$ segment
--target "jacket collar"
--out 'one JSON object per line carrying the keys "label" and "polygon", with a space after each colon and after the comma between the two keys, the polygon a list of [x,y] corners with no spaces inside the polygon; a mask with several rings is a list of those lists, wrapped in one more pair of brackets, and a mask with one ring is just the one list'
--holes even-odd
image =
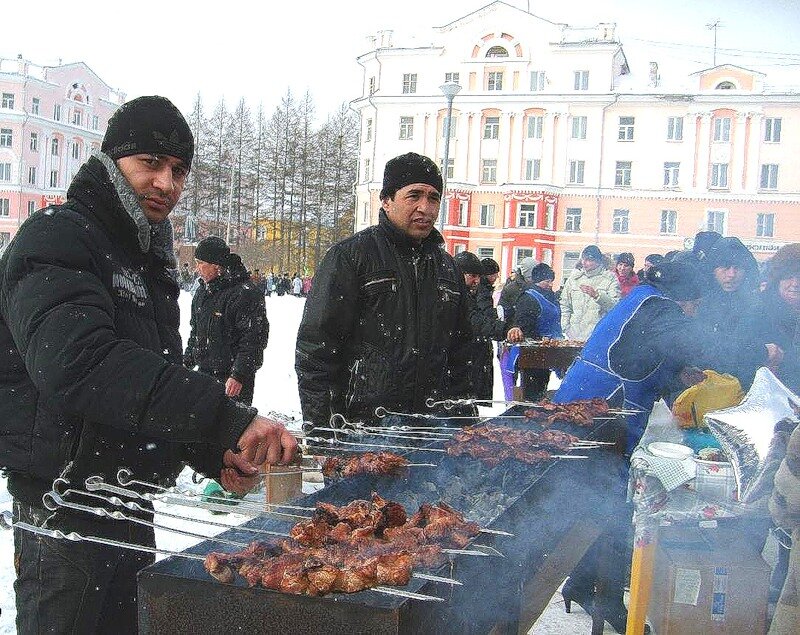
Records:
{"label": "jacket collar", "polygon": [[399,247],[405,249],[411,249],[418,248],[425,252],[430,251],[440,246],[444,243],[444,239],[437,229],[433,228],[430,234],[419,245],[406,234],[397,228],[388,218],[384,209],[380,208],[378,227],[386,234],[389,239]]}

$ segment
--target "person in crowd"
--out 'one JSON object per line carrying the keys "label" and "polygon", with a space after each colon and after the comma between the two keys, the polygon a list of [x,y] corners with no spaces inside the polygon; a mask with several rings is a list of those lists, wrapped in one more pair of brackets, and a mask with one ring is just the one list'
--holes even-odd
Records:
{"label": "person in crowd", "polygon": [[624,252],[617,255],[616,262],[615,273],[620,289],[621,297],[625,297],[639,282],[639,277],[634,272],[635,260],[633,254],[629,252]]}
{"label": "person in crowd", "polygon": [[[627,418],[627,452],[631,452],[640,439],[653,405],[661,393],[677,381],[695,382],[700,378],[681,372],[686,368],[700,364],[704,354],[700,326],[692,317],[704,288],[697,268],[690,262],[664,262],[649,269],[644,282],[636,287],[600,320],[580,354],[571,365],[552,400],[557,403],[601,397],[613,404],[638,411]],[[574,600],[589,611],[595,601],[603,601],[602,614],[617,632],[624,633],[628,614],[623,601],[626,565],[630,560],[628,534],[631,516],[625,504],[625,488],[628,480],[626,475],[619,479],[618,487],[608,494],[609,516],[618,520],[590,549],[570,575],[561,592],[568,607]],[[599,549],[604,543],[611,547],[611,565],[603,597],[596,596]]]}
{"label": "person in crowd", "polygon": [[275,291],[278,296],[283,296],[287,292],[288,288],[287,282],[288,278],[288,274],[284,273],[285,274],[279,274],[276,281]]}
{"label": "person in crowd", "polygon": [[[522,259],[505,284],[501,292],[499,303],[501,318],[508,324],[514,324],[514,314],[516,303],[523,293],[531,286],[530,277],[531,272],[538,263],[534,258],[529,256]],[[510,400],[514,399],[514,388],[516,384],[516,360],[519,350],[509,347],[500,347],[498,351],[499,363],[505,399]]]}
{"label": "person in crowd", "polygon": [[302,280],[299,274],[295,273],[292,279],[292,294],[296,297],[300,297],[302,294],[302,284],[303,286]]}
{"label": "person in crowd", "polygon": [[302,293],[303,297],[307,297],[310,291],[312,284],[312,276],[308,275],[303,277],[302,286]]}
{"label": "person in crowd", "polygon": [[756,371],[760,366],[769,365],[775,362],[780,353],[775,344],[763,338],[763,332],[759,325],[763,319],[763,308],[758,292],[758,267],[755,258],[739,239],[734,237],[724,237],[716,240],[703,254],[701,264],[705,267],[707,279],[712,281],[710,291],[703,296],[698,309],[697,318],[704,326],[704,341],[709,342],[709,356],[707,368],[736,376],[745,392],[752,383]]}
{"label": "person in crowd", "polygon": [[782,246],[769,261],[767,267],[767,285],[762,295],[763,312],[760,321],[763,331],[762,340],[776,344],[782,354],[772,367],[774,373],[795,394],[800,395],[800,242]]}
{"label": "person in crowd", "polygon": [[[467,296],[468,311],[473,335],[473,341],[470,347],[470,380],[469,397],[491,401],[493,393],[493,351],[492,340],[501,341],[507,339],[506,323],[499,318],[491,297],[491,293],[481,292],[481,281],[486,272],[483,264],[476,255],[468,251],[462,251],[455,256],[455,262],[463,276],[469,292]],[[508,334],[509,341],[517,341],[523,339],[519,329],[512,329]]]}
{"label": "person in crowd", "polygon": [[260,270],[256,268],[253,271],[250,277],[251,282],[255,288],[259,290],[262,296],[266,293],[265,286],[266,288],[265,278],[261,274]]}
{"label": "person in crowd", "polygon": [[664,256],[660,254],[654,253],[655,254],[650,254],[645,258],[642,269],[637,272],[637,276],[640,281],[645,279],[646,274],[649,269],[653,266],[659,264],[664,258]]}
{"label": "person in crowd", "polygon": [[493,291],[498,278],[500,270],[499,265],[494,259],[488,257],[481,260],[481,262],[484,273],[481,278],[481,283],[490,286]]}
{"label": "person in crowd", "polygon": [[265,283],[265,293],[267,297],[270,297],[273,292],[275,292],[275,285],[276,281],[274,272],[270,271],[266,278]]}
{"label": "person in crowd", "polygon": [[602,253],[596,245],[589,245],[583,249],[578,265],[563,285],[560,298],[562,329],[567,339],[583,341],[587,340],[595,326],[620,299],[620,289],[615,275],[606,269]]}
{"label": "person in crowd", "polygon": [[[147,96],[124,103],[111,117],[100,149],[81,166],[70,185],[65,203],[34,213],[22,226],[0,260],[0,414],[3,424],[0,451],[17,522],[155,547],[152,527],[109,520],[62,507],[53,513],[43,507],[42,498],[59,476],[79,489],[90,474],[112,483],[121,465],[131,470],[135,478],[169,487],[187,462],[205,474],[216,476],[232,490],[245,491],[257,482],[259,464],[291,461],[298,445],[283,426],[228,398],[221,383],[182,367],[177,282],[170,272],[176,267],[170,213],[180,198],[195,153],[192,132],[178,109],[164,97]],[[68,542],[14,528],[18,632],[137,633],[136,573],[154,559],[150,554],[89,542]],[[152,521],[152,513],[141,513],[143,519]]]}
{"label": "person in crowd", "polygon": [[468,385],[467,362],[472,337],[467,310],[467,287],[452,257],[441,248],[443,238],[435,228],[443,186],[441,172],[431,159],[411,152],[387,161],[380,198],[382,203],[378,224],[367,228],[329,248],[316,273],[314,284],[307,300],[297,338],[296,367],[304,421],[326,427],[332,414],[340,413],[349,421],[372,420],[377,406],[400,412],[427,412],[426,398],[438,400],[466,396]]}
{"label": "person in crowd", "polygon": [[[520,330],[522,339],[564,339],[561,327],[561,313],[559,301],[552,288],[555,278],[554,270],[546,263],[539,263],[530,272],[530,286],[518,299],[514,309],[514,326]],[[525,385],[524,398],[534,400],[541,399],[547,389],[550,377],[550,369],[528,369],[519,372],[525,372]],[[519,348],[511,356],[511,363],[515,363]]]}
{"label": "person in crowd", "polygon": [[186,291],[190,291],[195,279],[194,273],[189,267],[189,263],[183,263],[180,273],[179,277],[181,288]]}
{"label": "person in crowd", "polygon": [[263,353],[268,341],[269,325],[266,314],[264,296],[252,281],[239,256],[231,252],[229,246],[220,238],[211,236],[201,240],[195,251],[196,267],[202,282],[192,301],[191,316],[191,330],[184,355],[184,365],[191,369],[196,368],[224,383],[226,395],[249,405],[253,398],[256,373],[263,363]]}

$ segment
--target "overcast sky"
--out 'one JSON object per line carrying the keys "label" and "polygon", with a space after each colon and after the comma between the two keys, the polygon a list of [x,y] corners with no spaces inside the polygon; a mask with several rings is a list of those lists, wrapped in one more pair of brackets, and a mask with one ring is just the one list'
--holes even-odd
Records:
{"label": "overcast sky", "polygon": [[[382,29],[394,29],[397,42],[404,34],[446,24],[489,3],[484,0],[405,0],[385,3],[380,0],[300,1],[281,3],[225,0],[210,12],[204,3],[156,0],[114,2],[90,0],[78,4],[47,0],[29,5],[11,0],[1,3],[0,20],[5,26],[0,43],[0,57],[14,58],[19,53],[38,65],[83,61],[111,86],[125,92],[129,98],[144,94],[163,94],[188,113],[198,91],[202,94],[208,113],[223,95],[231,108],[243,96],[254,110],[261,101],[269,113],[289,87],[298,96],[309,90],[321,117],[360,94],[361,70],[354,58],[368,50],[366,37]],[[554,2],[507,0],[511,4],[548,19],[577,26],[614,21],[631,66],[645,64],[655,56],[675,55],[711,65],[713,34],[705,25],[719,19],[718,47],[794,54],[792,58],[763,58],[760,70],[768,73],[789,62],[800,72],[800,47],[794,42],[800,30],[799,0],[561,0]],[[750,67],[756,62],[732,52],[718,54],[718,63],[727,61]],[[638,54],[647,41],[695,44],[692,48],[659,45],[651,52]],[[28,7],[35,7],[35,15],[27,15]]]}

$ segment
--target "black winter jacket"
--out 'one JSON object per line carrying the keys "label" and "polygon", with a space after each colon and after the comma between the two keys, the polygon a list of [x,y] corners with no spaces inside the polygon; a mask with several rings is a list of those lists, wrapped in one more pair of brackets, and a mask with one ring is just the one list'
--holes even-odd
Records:
{"label": "black winter jacket", "polygon": [[493,392],[493,372],[494,358],[492,340],[501,341],[505,339],[507,330],[505,321],[499,319],[498,314],[493,302],[491,285],[481,281],[474,293],[468,293],[468,307],[471,325],[474,337],[473,341],[470,345],[470,396],[479,399],[491,399]]}
{"label": "black winter jacket", "polygon": [[791,390],[796,394],[800,394],[800,316],[780,296],[776,286],[770,286],[762,294],[762,303],[764,310],[760,318],[761,340],[767,343],[775,343],[783,350],[784,356],[776,371],[776,376]]}
{"label": "black winter jacket", "polygon": [[514,320],[515,305],[524,292],[533,285],[525,280],[521,274],[518,272],[514,279],[507,280],[502,290],[498,304],[503,308],[503,318],[508,324],[512,324]]}
{"label": "black winter jacket", "polygon": [[452,398],[466,395],[468,347],[471,337],[466,304],[466,285],[451,256],[441,249],[442,237],[435,229],[418,247],[391,223],[382,210],[378,225],[370,227],[335,245],[327,252],[314,278],[314,284],[307,300],[297,339],[296,366],[303,416],[306,421],[326,426],[332,413],[342,413],[350,421],[373,418],[376,406],[404,412],[430,412],[425,404],[426,398]]}
{"label": "black winter jacket", "polygon": [[223,387],[213,379],[182,367],[176,280],[167,269],[174,266],[171,225],[167,221],[151,229],[130,186],[109,158],[101,154],[83,165],[69,187],[67,204],[39,211],[24,223],[0,260],[0,464],[9,474],[9,490],[19,500],[41,505],[41,495],[72,461],[66,476],[80,488],[86,475],[100,474],[113,483],[117,468],[128,467],[139,479],[170,483],[187,461],[209,474],[218,475],[224,448],[233,448],[256,411],[225,398]]}
{"label": "black winter jacket", "polygon": [[184,357],[184,364],[188,369],[197,365],[201,371],[223,380],[231,377],[240,382],[253,378],[263,363],[263,353],[268,341],[269,326],[266,314],[264,295],[255,283],[251,283],[249,273],[243,269],[227,269],[224,274],[208,283],[202,282],[193,297],[191,312],[191,331]]}

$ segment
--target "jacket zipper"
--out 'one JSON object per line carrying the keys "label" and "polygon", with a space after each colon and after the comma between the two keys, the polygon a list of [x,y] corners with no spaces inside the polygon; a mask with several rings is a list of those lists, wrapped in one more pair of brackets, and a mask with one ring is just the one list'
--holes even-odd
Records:
{"label": "jacket zipper", "polygon": [[396,291],[397,287],[395,278],[383,278],[375,280],[365,283],[363,286],[364,289],[372,285],[387,282],[392,282],[392,291]]}
{"label": "jacket zipper", "polygon": [[420,339],[421,328],[419,310],[420,301],[419,266],[420,255],[415,249],[412,253],[412,265],[414,273],[414,292],[412,296],[414,299],[414,304],[413,309],[415,317],[416,325],[414,337],[414,349],[416,357],[415,364],[415,378],[414,397],[413,404],[419,404],[420,372],[420,362],[421,358],[420,349]]}

